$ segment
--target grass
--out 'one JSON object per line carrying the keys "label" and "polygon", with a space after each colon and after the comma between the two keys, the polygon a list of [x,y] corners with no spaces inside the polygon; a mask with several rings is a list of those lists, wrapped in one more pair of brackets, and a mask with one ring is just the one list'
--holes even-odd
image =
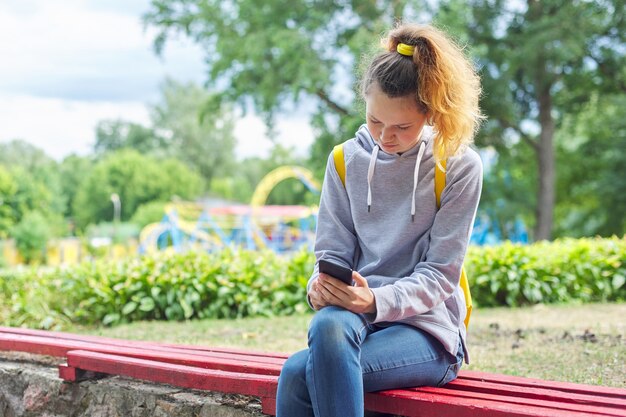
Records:
{"label": "grass", "polygon": [[[626,303],[615,304],[547,305],[512,309],[508,308],[478,309],[473,313],[470,328],[469,346],[472,362],[468,369],[539,378],[626,388]],[[265,351],[290,353],[306,347],[306,335],[308,323],[312,316],[306,315],[270,318],[252,318],[236,320],[210,320],[179,322],[141,322],[109,328],[97,328],[75,327],[68,330],[72,332],[120,338],[171,342],[176,343],[234,347]]]}

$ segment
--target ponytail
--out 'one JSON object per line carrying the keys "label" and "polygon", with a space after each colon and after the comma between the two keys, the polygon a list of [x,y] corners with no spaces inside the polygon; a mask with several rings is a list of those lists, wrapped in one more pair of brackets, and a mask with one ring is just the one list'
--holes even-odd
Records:
{"label": "ponytail", "polygon": [[[434,153],[437,163],[462,151],[471,144],[481,122],[484,118],[479,108],[479,98],[481,93],[480,80],[473,67],[461,48],[442,32],[430,26],[402,24],[391,31],[383,42],[386,52],[375,57],[369,66],[362,81],[362,94],[366,95],[372,83],[376,82],[384,93],[391,97],[414,96],[420,110],[428,115],[428,122],[433,125],[435,130]],[[412,57],[398,50],[399,43],[413,47]],[[402,44],[400,50],[404,50]]]}

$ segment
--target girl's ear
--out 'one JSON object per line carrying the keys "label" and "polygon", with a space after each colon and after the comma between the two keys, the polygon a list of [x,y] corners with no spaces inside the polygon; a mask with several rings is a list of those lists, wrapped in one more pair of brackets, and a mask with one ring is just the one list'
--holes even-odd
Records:
{"label": "girl's ear", "polygon": [[433,126],[433,115],[431,111],[427,111],[426,114],[426,124],[429,126]]}

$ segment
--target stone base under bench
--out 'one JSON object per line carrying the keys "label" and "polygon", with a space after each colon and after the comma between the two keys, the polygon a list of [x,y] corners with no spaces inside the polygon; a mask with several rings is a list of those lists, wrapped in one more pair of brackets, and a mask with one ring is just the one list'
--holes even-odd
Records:
{"label": "stone base under bench", "polygon": [[238,417],[263,416],[259,400],[253,397],[184,389],[139,381],[117,376],[85,381],[78,383],[68,383],[59,378],[57,366],[62,362],[57,358],[21,353],[0,352],[0,417],[175,417]]}

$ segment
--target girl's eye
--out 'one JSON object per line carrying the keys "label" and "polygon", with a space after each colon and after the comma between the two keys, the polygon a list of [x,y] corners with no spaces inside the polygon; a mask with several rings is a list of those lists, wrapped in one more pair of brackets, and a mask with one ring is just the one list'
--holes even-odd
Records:
{"label": "girl's eye", "polygon": [[404,131],[409,129],[409,127],[399,127],[399,129]]}
{"label": "girl's eye", "polygon": [[380,122],[376,120],[372,119],[369,120],[374,124],[380,124]]}

